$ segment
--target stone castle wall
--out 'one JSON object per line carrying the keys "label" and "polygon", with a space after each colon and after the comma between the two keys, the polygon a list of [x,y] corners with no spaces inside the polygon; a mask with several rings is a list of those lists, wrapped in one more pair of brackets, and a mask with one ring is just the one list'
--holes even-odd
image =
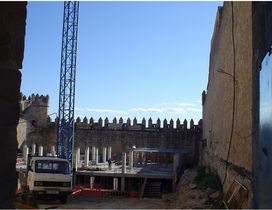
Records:
{"label": "stone castle wall", "polygon": [[[267,182],[271,169],[271,161],[266,155],[271,152],[271,149],[265,148],[262,144],[259,138],[259,107],[260,87],[260,72],[262,68],[262,63],[265,56],[271,53],[272,39],[272,4],[269,2],[225,2],[223,7],[219,7],[215,24],[211,45],[209,75],[209,79],[207,89],[207,93],[203,91],[203,140],[201,154],[201,163],[208,166],[219,174],[221,180],[224,184],[224,192],[228,189],[232,181],[236,179],[246,186],[250,190],[249,198],[244,207],[265,208],[271,208],[272,204],[270,197],[271,191],[271,185]],[[270,165],[266,163],[270,161]]]}
{"label": "stone castle wall", "polygon": [[252,61],[252,7],[251,2],[224,2],[224,6],[218,9],[211,45],[209,76],[207,90],[207,94],[203,92],[203,138],[206,146],[202,152],[202,164],[205,164],[218,173],[224,186],[224,191],[227,191],[234,179],[236,179],[246,186],[250,192],[250,197],[246,207],[251,206],[250,202],[252,198],[252,161],[253,157],[252,148],[252,87],[253,80]]}
{"label": "stone castle wall", "polygon": [[[201,137],[202,127],[202,121],[200,120],[197,126],[192,119],[188,124],[186,119],[181,123],[179,119],[174,123],[171,119],[168,123],[165,118],[162,122],[159,118],[154,124],[151,118],[147,122],[144,118],[139,124],[135,117],[132,121],[129,117],[125,122],[121,117],[118,121],[114,117],[113,122],[109,122],[108,118],[102,119],[101,117],[96,123],[93,118],[87,119],[86,117],[82,120],[78,117],[75,123],[75,140],[74,147],[76,148],[80,147],[82,154],[87,146],[91,147],[95,146],[99,148],[99,153],[102,153],[102,147],[108,146],[112,146],[112,158],[121,159],[122,152],[127,152],[134,144],[137,148],[142,147],[177,148],[186,150],[189,153],[186,158],[188,164],[196,164],[199,155],[198,144]],[[50,152],[52,146],[56,146],[58,118],[57,117],[53,123],[47,113],[49,96],[33,95],[33,100],[37,102],[36,104],[27,103],[26,109],[22,110],[23,116],[28,120],[25,120],[27,132],[26,137],[26,145],[31,148],[33,143],[44,146],[44,152],[45,154]],[[32,123],[33,117],[38,119],[38,123]],[[22,103],[26,103],[26,97],[24,97]]]}
{"label": "stone castle wall", "polygon": [[33,94],[27,98],[27,97],[21,94],[20,105],[20,119],[17,128],[17,134],[18,148],[21,148],[27,138],[28,134],[34,131],[36,127],[46,127],[47,125],[48,106],[49,102],[49,95],[45,96],[36,94],[36,95]]}

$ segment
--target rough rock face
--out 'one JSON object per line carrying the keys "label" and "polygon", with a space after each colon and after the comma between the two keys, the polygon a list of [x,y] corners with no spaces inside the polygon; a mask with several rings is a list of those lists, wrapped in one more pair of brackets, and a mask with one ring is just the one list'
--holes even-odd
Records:
{"label": "rough rock face", "polygon": [[26,2],[1,2],[0,5],[0,139],[1,143],[0,152],[1,154],[0,169],[0,208],[14,208],[15,195],[16,173],[15,167],[17,152],[17,146],[16,127],[18,123],[20,107],[19,107],[21,75],[19,69],[22,69],[22,64],[24,49],[24,44],[26,13]]}
{"label": "rough rock face", "polygon": [[185,170],[177,185],[175,193],[167,194],[166,193],[163,197],[163,201],[167,204],[165,208],[178,209],[208,209],[212,207],[209,201],[209,194],[213,193],[214,191],[215,190],[207,189],[200,189],[196,183],[194,181],[195,176],[196,178],[197,172],[197,168],[191,168],[193,169],[189,169]]}
{"label": "rough rock face", "polygon": [[[216,170],[224,184],[224,192],[228,189],[235,177],[237,178],[251,190],[252,166],[253,153],[252,152],[252,89],[253,82],[252,53],[252,6],[251,2],[225,2],[223,8],[219,8],[217,15],[211,47],[208,88],[203,107],[203,138],[207,140],[207,147],[203,150],[204,161],[203,163]],[[248,207],[252,204],[248,204]]]}
{"label": "rough rock face", "polygon": [[226,192],[233,180],[236,179],[247,187],[250,192],[249,198],[247,203],[244,207],[266,208],[271,207],[272,203],[267,201],[272,199],[263,199],[267,194],[271,187],[266,185],[261,186],[262,176],[260,170],[267,170],[262,168],[261,156],[263,152],[260,144],[259,135],[259,84],[261,64],[265,56],[271,47],[272,41],[272,12],[272,4],[269,2],[225,2],[223,7],[218,9],[211,46],[209,73],[209,79],[207,89],[207,94],[203,93],[203,137],[204,141],[201,160],[203,164],[209,166],[219,174],[224,185],[224,191]]}

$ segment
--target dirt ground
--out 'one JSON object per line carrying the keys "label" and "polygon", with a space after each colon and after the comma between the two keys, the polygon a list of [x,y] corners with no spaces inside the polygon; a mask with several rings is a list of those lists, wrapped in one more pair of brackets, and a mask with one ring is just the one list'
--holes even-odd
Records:
{"label": "dirt ground", "polygon": [[184,174],[183,174],[178,183],[176,192],[166,195],[164,195],[162,200],[166,203],[168,203],[167,208],[176,209],[182,209],[186,208],[187,209],[200,208],[202,209],[207,208],[211,208],[211,204],[209,204],[209,197],[208,195],[212,193],[212,189],[210,189],[203,190],[196,187],[198,186],[194,183],[194,179],[197,174],[197,168],[192,168],[194,169],[189,169],[185,170]]}

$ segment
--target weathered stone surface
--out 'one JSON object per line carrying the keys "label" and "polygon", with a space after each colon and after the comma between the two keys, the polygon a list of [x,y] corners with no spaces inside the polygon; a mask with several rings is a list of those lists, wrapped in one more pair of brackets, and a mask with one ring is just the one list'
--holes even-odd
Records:
{"label": "weathered stone surface", "polygon": [[[236,176],[241,177],[240,181],[246,183],[247,187],[251,189],[251,182],[247,183],[245,179],[251,179],[252,175],[252,117],[252,86],[253,82],[252,51],[252,2],[225,2],[223,8],[219,8],[218,11],[211,46],[208,86],[206,95],[203,95],[203,139],[207,139],[207,146],[202,153],[204,157],[204,163],[217,171],[222,182],[225,181],[224,186],[225,193]],[[237,168],[240,168],[246,172],[242,175]],[[231,165],[235,166],[231,169]]]}
{"label": "weathered stone surface", "polygon": [[214,199],[218,198],[220,196],[220,192],[218,191],[214,192],[209,195],[209,198]]}
{"label": "weathered stone surface", "polygon": [[25,32],[26,10],[26,2],[1,2],[0,7],[0,29],[1,33],[0,34],[0,68],[13,69],[17,70],[22,68],[23,55],[24,51],[24,40]]}
{"label": "weathered stone surface", "polygon": [[25,23],[26,19],[26,2],[1,2],[0,5],[0,141],[1,145],[0,150],[1,155],[0,168],[0,208],[14,208],[16,180],[16,170],[15,166],[16,164],[17,148],[16,127],[18,123],[20,107],[19,104],[20,94],[21,74],[18,70],[22,68],[22,64],[24,49]]}

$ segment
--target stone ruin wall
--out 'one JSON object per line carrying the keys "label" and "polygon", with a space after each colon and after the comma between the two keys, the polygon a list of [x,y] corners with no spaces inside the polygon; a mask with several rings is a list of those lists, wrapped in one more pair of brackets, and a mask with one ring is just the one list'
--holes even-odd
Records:
{"label": "stone ruin wall", "polygon": [[135,145],[137,148],[142,147],[177,148],[186,150],[191,153],[187,157],[188,163],[195,163],[198,159],[198,143],[201,136],[201,129],[199,125],[194,125],[193,121],[190,122],[190,128],[187,128],[187,119],[181,125],[178,119],[177,128],[173,128],[173,120],[168,125],[166,120],[164,120],[164,127],[159,126],[161,120],[158,120],[156,124],[152,124],[152,120],[150,118],[148,127],[145,126],[145,120],[141,123],[137,123],[137,119],[134,117],[134,124],[130,126],[130,119],[127,123],[123,123],[121,118],[118,124],[114,118],[113,123],[107,123],[107,119],[105,119],[106,123],[102,127],[101,120],[96,123],[77,122],[75,125],[75,147],[80,147],[81,150],[87,146],[98,146],[101,148],[105,146],[112,146],[112,157],[119,159],[121,158],[121,153],[125,151],[126,152]]}
{"label": "stone ruin wall", "polygon": [[[190,152],[190,155],[186,155],[187,164],[196,164],[199,155],[198,144],[202,134],[202,120],[199,121],[197,126],[192,119],[188,124],[186,118],[181,125],[179,118],[175,123],[175,127],[172,119],[168,123],[166,119],[161,122],[159,118],[154,124],[150,118],[147,122],[144,118],[139,124],[135,117],[132,122],[129,117],[125,123],[121,117],[118,121],[114,117],[113,122],[109,122],[108,118],[103,119],[101,117],[96,123],[92,117],[89,121],[86,117],[82,120],[78,117],[75,123],[75,142],[74,147],[76,148],[80,147],[81,153],[84,153],[86,146],[90,147],[95,146],[99,148],[99,153],[102,154],[102,147],[108,146],[112,146],[112,158],[121,159],[121,153],[125,151],[126,153],[134,144],[137,148],[142,147],[163,147],[184,149]],[[22,96],[22,104],[27,103],[27,109],[23,110],[22,111],[26,124],[22,123],[21,130],[25,128],[27,129],[26,133],[27,145],[30,149],[33,143],[44,146],[44,154],[49,153],[51,149],[51,146],[56,146],[57,130],[58,117],[52,122],[51,118],[47,115],[49,97],[47,96],[32,95],[30,102],[31,101],[36,101],[37,103],[24,102],[30,100]],[[33,123],[33,117],[38,120]],[[21,149],[23,149],[23,144],[21,144]]]}
{"label": "stone ruin wall", "polygon": [[203,92],[203,148],[201,162],[217,172],[221,180],[224,184],[224,193],[228,190],[234,179],[236,179],[246,186],[250,192],[249,199],[245,206],[246,207],[252,206],[251,202],[252,198],[252,161],[253,157],[252,148],[252,84],[253,77],[252,68],[252,11],[251,2],[224,2],[224,6],[218,9],[211,46],[209,73],[209,77],[207,89],[207,94]]}
{"label": "stone ruin wall", "polygon": [[18,147],[20,148],[26,139],[29,134],[30,133],[34,132],[36,127],[46,127],[47,125],[48,108],[49,100],[49,96],[47,95],[45,96],[36,94],[36,95],[33,94],[27,98],[27,97],[21,94],[20,103],[20,117],[19,122],[17,128],[17,135]]}

